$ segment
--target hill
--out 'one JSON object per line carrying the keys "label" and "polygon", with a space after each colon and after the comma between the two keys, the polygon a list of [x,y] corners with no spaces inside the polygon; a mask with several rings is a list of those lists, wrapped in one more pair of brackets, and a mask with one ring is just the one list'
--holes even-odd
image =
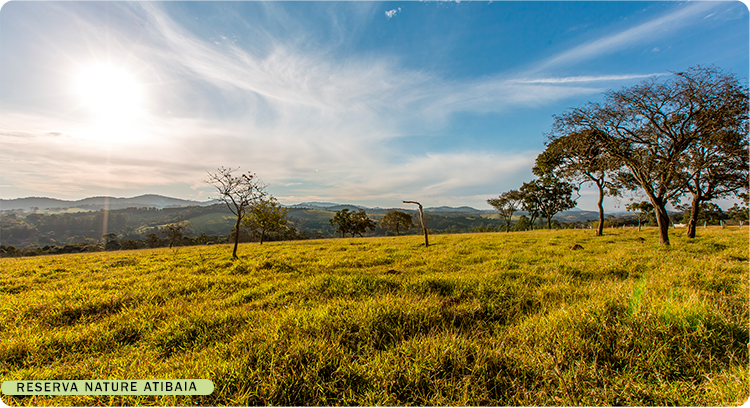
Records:
{"label": "hill", "polygon": [[182,207],[198,205],[203,206],[215,204],[214,201],[202,202],[172,198],[153,194],[147,194],[130,198],[100,197],[91,197],[73,201],[55,199],[43,197],[32,197],[13,199],[0,199],[0,210],[4,211],[17,209],[27,211],[43,210],[66,209],[79,209],[85,211],[101,210],[106,208],[111,210],[129,208],[137,208],[146,207],[155,208]]}
{"label": "hill", "polygon": [[0,259],[0,351],[2,380],[41,379],[124,379],[187,378],[212,380],[215,392],[205,396],[1,396],[7,405],[54,406],[328,406],[548,406],[552,405],[725,406],[741,404],[748,398],[748,235],[745,230],[709,228],[694,240],[675,235],[671,248],[659,247],[655,229],[607,231],[606,237],[596,237],[589,231],[573,230],[480,234],[435,235],[426,249],[417,236],[326,240],[240,245],[240,261],[231,261],[231,247],[223,245],[8,259]]}

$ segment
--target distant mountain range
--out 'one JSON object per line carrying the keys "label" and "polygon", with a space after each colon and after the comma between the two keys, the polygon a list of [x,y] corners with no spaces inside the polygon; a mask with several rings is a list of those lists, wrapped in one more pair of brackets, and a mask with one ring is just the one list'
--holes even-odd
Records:
{"label": "distant mountain range", "polygon": [[[304,208],[317,209],[331,211],[338,211],[345,208],[355,211],[361,208],[367,211],[379,211],[397,209],[410,209],[417,210],[416,206],[393,207],[389,208],[375,207],[369,207],[352,204],[341,204],[326,202],[304,202],[289,206],[292,208]],[[494,210],[479,210],[472,207],[465,206],[457,207],[439,206],[441,207],[430,207],[424,208],[424,211],[437,212],[465,213],[476,214],[481,214],[494,213]]]}
{"label": "distant mountain range", "polygon": [[149,194],[130,198],[101,197],[91,197],[73,201],[69,200],[64,200],[42,197],[32,197],[13,199],[0,199],[0,210],[7,210],[20,209],[26,211],[31,211],[35,208],[40,210],[51,209],[76,208],[93,211],[107,208],[112,210],[136,207],[152,207],[159,208],[197,206],[205,206],[215,204],[215,201],[209,201],[201,202],[197,201],[172,198],[153,194]]}
{"label": "distant mountain range", "polygon": [[[128,198],[121,198],[100,196],[86,198],[79,200],[63,200],[44,197],[32,197],[13,199],[0,199],[0,210],[22,210],[27,211],[55,209],[80,209],[86,211],[94,211],[106,208],[113,210],[117,209],[150,207],[158,209],[179,207],[198,206],[207,206],[217,204],[218,200],[199,201],[179,199],[153,194],[149,194]],[[345,208],[355,211],[361,208],[368,212],[375,211],[380,212],[395,209],[403,209],[416,210],[416,206],[408,206],[388,208],[370,207],[352,204],[344,204],[328,202],[302,202],[288,207],[295,208],[304,208],[331,211],[339,211]],[[466,206],[454,207],[441,206],[437,207],[426,207],[425,211],[435,213],[488,214],[496,213],[494,210],[481,210]],[[589,212],[578,209],[572,209],[564,213]]]}

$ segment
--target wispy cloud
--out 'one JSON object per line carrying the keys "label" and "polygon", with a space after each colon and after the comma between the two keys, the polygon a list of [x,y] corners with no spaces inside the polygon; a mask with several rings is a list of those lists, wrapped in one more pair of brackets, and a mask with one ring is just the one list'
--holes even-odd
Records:
{"label": "wispy cloud", "polygon": [[536,68],[539,71],[561,66],[580,63],[625,49],[644,42],[651,41],[658,37],[671,34],[678,28],[691,24],[691,19],[704,15],[707,11],[717,7],[717,2],[706,1],[704,2],[691,2],[671,13],[651,20],[639,25],[608,36],[591,41],[556,55],[540,63]]}
{"label": "wispy cloud", "polygon": [[643,74],[621,75],[586,76],[578,76],[554,78],[521,79],[515,81],[515,82],[527,84],[535,84],[539,83],[552,84],[581,83],[611,81],[626,81],[664,75],[666,73],[655,73],[651,74]]}

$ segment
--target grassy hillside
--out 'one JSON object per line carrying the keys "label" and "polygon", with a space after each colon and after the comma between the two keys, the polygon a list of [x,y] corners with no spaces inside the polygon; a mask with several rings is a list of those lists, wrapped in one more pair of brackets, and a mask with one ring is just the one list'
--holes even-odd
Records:
{"label": "grassy hillside", "polygon": [[748,230],[710,228],[698,230],[700,237],[690,241],[676,234],[671,247],[659,247],[655,229],[606,230],[607,236],[595,238],[591,231],[571,230],[431,236],[431,246],[424,249],[419,236],[305,241],[241,245],[239,261],[232,263],[230,246],[214,246],[0,259],[0,370],[3,380],[207,378],[216,384],[210,396],[1,396],[10,405],[531,405],[735,405],[748,399]]}

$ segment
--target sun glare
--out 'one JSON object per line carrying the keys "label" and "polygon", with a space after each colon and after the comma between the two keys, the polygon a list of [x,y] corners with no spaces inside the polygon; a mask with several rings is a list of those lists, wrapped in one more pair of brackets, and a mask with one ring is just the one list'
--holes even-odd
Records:
{"label": "sun glare", "polygon": [[85,107],[94,115],[98,122],[108,122],[112,124],[119,122],[130,122],[138,115],[142,102],[142,88],[133,75],[121,68],[109,65],[96,65],[83,70],[77,78],[76,91]]}

